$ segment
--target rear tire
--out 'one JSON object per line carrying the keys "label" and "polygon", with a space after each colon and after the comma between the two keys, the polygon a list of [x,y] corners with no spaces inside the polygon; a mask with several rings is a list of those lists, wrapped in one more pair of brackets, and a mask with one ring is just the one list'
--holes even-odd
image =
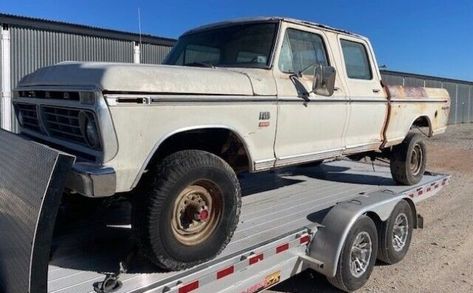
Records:
{"label": "rear tire", "polygon": [[410,246],[413,231],[414,219],[413,212],[409,204],[405,200],[401,200],[396,206],[392,212],[388,220],[380,224],[379,240],[378,259],[387,264],[394,264],[400,262],[405,256]]}
{"label": "rear tire", "polygon": [[241,196],[240,185],[234,172],[228,164],[220,158],[210,153],[196,150],[186,150],[177,152],[168,156],[160,163],[141,193],[136,196],[133,206],[132,219],[133,228],[141,251],[150,261],[162,268],[170,270],[182,270],[196,265],[213,258],[223,250],[230,240],[238,223],[241,205]]}
{"label": "rear tire", "polygon": [[413,185],[418,183],[422,179],[426,166],[426,155],[427,155],[425,143],[422,136],[419,134],[413,133],[409,133],[401,144],[394,146],[391,154],[390,165],[391,173],[393,178],[398,184],[407,185]]}
{"label": "rear tire", "polygon": [[336,274],[334,277],[327,277],[328,281],[334,286],[346,292],[354,291],[362,287],[368,280],[373,270],[377,255],[378,245],[378,237],[376,227],[373,221],[367,216],[361,216],[353,225],[346,239],[338,262]]}

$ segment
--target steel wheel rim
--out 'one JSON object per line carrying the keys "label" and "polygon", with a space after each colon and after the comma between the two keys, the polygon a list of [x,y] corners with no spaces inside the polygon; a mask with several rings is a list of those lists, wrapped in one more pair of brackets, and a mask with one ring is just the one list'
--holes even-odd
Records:
{"label": "steel wheel rim", "polygon": [[410,160],[410,169],[412,174],[414,175],[418,175],[420,172],[422,168],[423,156],[423,151],[420,145],[418,144],[416,144],[413,149]]}
{"label": "steel wheel rim", "polygon": [[406,245],[409,232],[408,229],[409,228],[408,223],[408,219],[406,215],[407,214],[401,213],[399,214],[398,214],[394,222],[392,236],[392,243],[393,249],[397,252],[401,251],[405,246]]}
{"label": "steel wheel rim", "polygon": [[369,266],[371,258],[372,252],[372,241],[370,236],[368,232],[363,231],[358,234],[355,239],[353,243],[351,248],[350,259],[350,271],[353,276],[357,278],[363,275],[367,270]]}
{"label": "steel wheel rim", "polygon": [[189,246],[197,245],[207,240],[214,231],[220,220],[222,213],[222,192],[215,183],[209,180],[199,180],[185,187],[179,194],[174,202],[174,206],[172,214],[171,225],[172,231],[174,236],[181,244]]}

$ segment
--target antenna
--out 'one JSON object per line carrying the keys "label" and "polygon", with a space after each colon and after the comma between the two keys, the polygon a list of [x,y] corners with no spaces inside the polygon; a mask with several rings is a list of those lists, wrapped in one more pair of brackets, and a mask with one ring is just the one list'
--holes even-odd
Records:
{"label": "antenna", "polygon": [[138,18],[139,34],[139,43],[141,47],[142,44],[142,39],[141,24],[141,14],[140,7],[138,7]]}

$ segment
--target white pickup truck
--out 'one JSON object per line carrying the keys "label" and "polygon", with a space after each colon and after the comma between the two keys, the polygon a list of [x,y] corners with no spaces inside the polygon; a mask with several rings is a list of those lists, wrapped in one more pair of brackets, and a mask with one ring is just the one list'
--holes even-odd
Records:
{"label": "white pickup truck", "polygon": [[448,93],[442,89],[389,86],[383,84],[372,48],[367,38],[348,32],[309,22],[283,18],[257,18],[218,23],[191,30],[181,37],[162,65],[151,65],[66,62],[41,69],[25,77],[15,91],[14,104],[22,135],[77,156],[73,172],[66,185],[69,193],[93,197],[106,197],[124,193],[133,203],[133,226],[142,251],[152,262],[167,269],[178,270],[200,263],[217,255],[230,240],[237,225],[240,212],[241,194],[237,173],[246,171],[256,172],[343,156],[357,159],[364,156],[390,158],[393,180],[400,184],[410,185],[419,182],[425,169],[426,151],[422,136],[409,131],[417,127],[424,127],[428,137],[445,131],[450,105]]}

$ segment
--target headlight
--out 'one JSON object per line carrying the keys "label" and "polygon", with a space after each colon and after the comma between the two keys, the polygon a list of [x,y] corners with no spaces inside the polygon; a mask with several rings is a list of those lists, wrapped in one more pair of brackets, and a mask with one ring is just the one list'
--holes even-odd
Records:
{"label": "headlight", "polygon": [[100,138],[99,136],[97,127],[93,115],[89,113],[81,112],[80,116],[81,124],[82,131],[86,141],[89,146],[90,147],[94,149],[98,149],[100,145]]}

